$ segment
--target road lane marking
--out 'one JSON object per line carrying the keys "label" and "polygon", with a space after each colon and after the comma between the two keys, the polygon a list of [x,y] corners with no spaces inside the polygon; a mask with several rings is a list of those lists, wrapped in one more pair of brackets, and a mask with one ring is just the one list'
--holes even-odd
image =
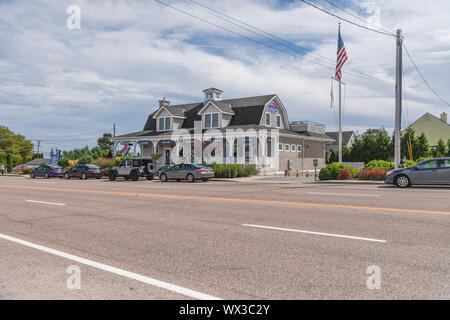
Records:
{"label": "road lane marking", "polygon": [[61,203],[46,202],[42,201],[30,200],[24,200],[27,202],[34,203],[43,204],[52,205],[61,206],[65,206],[65,204]]}
{"label": "road lane marking", "polygon": [[307,192],[308,194],[317,195],[327,195],[344,196],[351,196],[368,197],[379,197],[380,195],[361,194],[349,194],[335,193],[331,193],[313,192]]}
{"label": "road lane marking", "polygon": [[110,191],[81,189],[57,188],[12,185],[4,185],[0,184],[0,187],[11,189],[39,190],[57,192],[82,193],[87,193],[109,195],[118,195],[137,196],[163,198],[171,199],[208,200],[234,202],[264,204],[270,204],[287,205],[313,207],[328,208],[336,208],[351,209],[371,211],[381,211],[401,213],[414,213],[431,214],[450,215],[450,211],[438,211],[430,210],[412,209],[390,208],[381,207],[359,206],[336,204],[315,203],[282,201],[234,198],[210,197],[203,196],[183,195],[155,194],[146,193],[128,192]]}
{"label": "road lane marking", "polygon": [[155,279],[114,267],[77,256],[57,250],[23,240],[0,233],[0,239],[1,239],[19,244],[51,254],[92,267],[128,278],[147,284],[180,294],[192,298],[202,300],[222,300],[219,298],[196,291]]}
{"label": "road lane marking", "polygon": [[291,232],[308,234],[325,236],[350,239],[368,241],[385,243],[387,242],[386,240],[382,240],[369,238],[350,236],[346,235],[334,234],[317,232],[302,230],[283,228],[266,226],[247,224],[242,224],[242,226],[247,227],[263,229],[266,229],[280,231],[284,231]]}

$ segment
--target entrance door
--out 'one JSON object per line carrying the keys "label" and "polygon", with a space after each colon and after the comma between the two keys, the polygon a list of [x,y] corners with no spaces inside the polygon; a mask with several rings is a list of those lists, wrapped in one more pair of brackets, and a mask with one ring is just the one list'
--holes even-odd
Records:
{"label": "entrance door", "polygon": [[165,152],[165,165],[170,165],[171,161],[170,162],[171,158],[170,160],[171,155],[171,151],[170,149],[166,149]]}

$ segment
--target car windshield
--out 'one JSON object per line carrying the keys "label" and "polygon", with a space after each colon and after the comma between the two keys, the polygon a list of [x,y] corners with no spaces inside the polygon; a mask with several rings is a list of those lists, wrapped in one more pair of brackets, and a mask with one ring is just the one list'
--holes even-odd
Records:
{"label": "car windshield", "polygon": [[98,169],[99,167],[95,165],[86,165],[87,168],[92,169]]}
{"label": "car windshield", "polygon": [[48,168],[53,169],[61,169],[61,167],[57,165],[49,165]]}
{"label": "car windshield", "polygon": [[192,164],[191,166],[195,169],[199,169],[204,168],[204,166],[196,164]]}

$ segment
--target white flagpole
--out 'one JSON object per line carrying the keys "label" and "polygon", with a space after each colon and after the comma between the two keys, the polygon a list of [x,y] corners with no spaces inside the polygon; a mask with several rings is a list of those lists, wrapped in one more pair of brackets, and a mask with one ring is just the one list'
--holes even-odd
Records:
{"label": "white flagpole", "polygon": [[[340,78],[339,80],[339,128],[338,143],[339,163],[341,163],[343,162],[342,151],[342,101],[341,97],[342,87],[342,82]],[[341,25],[339,22],[339,34]]]}

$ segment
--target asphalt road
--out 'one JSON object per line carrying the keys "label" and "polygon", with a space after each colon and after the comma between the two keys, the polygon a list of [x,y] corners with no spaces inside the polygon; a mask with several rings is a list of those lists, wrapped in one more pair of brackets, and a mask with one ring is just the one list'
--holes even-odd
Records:
{"label": "asphalt road", "polygon": [[[98,180],[50,180],[0,176],[0,299],[327,299],[450,299],[450,187],[415,187],[405,190],[383,185],[353,185],[298,183],[287,184],[265,181],[242,182],[214,181],[203,183],[142,181],[134,182]],[[68,288],[67,279],[77,274],[67,272],[68,267],[80,269],[80,289]],[[367,274],[378,269],[380,274]]]}

